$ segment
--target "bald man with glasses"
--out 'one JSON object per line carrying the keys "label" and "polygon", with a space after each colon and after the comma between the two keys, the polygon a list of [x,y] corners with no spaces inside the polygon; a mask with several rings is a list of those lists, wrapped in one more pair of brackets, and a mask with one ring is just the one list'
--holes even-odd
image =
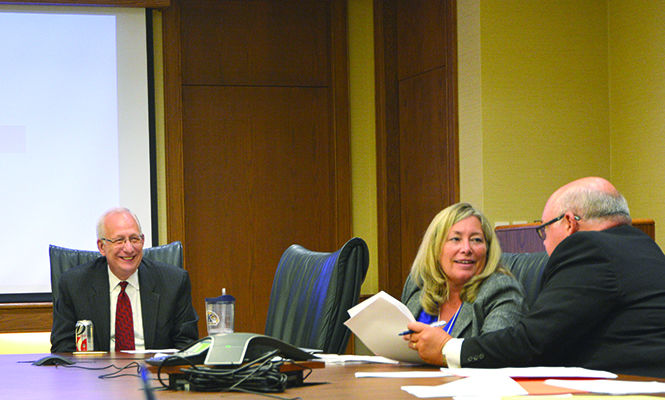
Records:
{"label": "bald man with glasses", "polygon": [[187,272],[180,268],[149,260],[143,259],[143,249],[144,239],[138,218],[127,208],[118,208],[107,211],[100,219],[97,226],[97,245],[101,256],[90,263],[75,267],[65,272],[59,280],[59,296],[54,306],[51,339],[51,352],[71,352],[76,350],[74,330],[77,320],[91,320],[93,324],[94,350],[108,351],[182,348],[198,339],[197,315],[192,306],[191,297],[191,284]]}
{"label": "bald man with glasses", "polygon": [[555,191],[545,205],[542,216],[544,223],[536,229],[550,257],[542,275],[542,289],[531,310],[515,326],[467,339],[454,339],[440,330],[418,323],[409,323],[408,328],[416,332],[409,339],[416,342],[419,355],[430,364],[483,368],[534,366],[576,366],[627,374],[665,378],[665,255],[650,237],[632,226],[628,206],[624,198],[609,181],[596,177],[587,177],[572,182]]}

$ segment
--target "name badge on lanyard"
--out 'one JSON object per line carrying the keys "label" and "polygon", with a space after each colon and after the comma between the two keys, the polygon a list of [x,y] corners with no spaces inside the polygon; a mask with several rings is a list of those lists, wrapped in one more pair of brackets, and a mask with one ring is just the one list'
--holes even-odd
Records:
{"label": "name badge on lanyard", "polygon": [[446,324],[444,328],[443,328],[445,332],[452,336],[451,333],[454,325],[461,309],[461,304],[460,306],[454,315],[448,323],[449,324]]}

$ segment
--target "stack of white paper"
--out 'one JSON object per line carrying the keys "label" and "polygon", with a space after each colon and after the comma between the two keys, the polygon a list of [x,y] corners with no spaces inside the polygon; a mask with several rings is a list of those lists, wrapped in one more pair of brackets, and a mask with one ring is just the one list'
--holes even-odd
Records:
{"label": "stack of white paper", "polygon": [[416,320],[405,305],[385,292],[382,291],[348,310],[350,317],[344,324],[376,355],[386,357],[398,361],[423,364],[423,362],[416,351],[409,348],[407,343],[399,333],[405,331],[409,322]]}

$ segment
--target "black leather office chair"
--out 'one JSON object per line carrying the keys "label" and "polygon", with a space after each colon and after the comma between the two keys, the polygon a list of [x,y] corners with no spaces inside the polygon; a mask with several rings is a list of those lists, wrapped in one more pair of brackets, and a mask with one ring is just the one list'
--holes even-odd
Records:
{"label": "black leather office chair", "polygon": [[[61,247],[53,245],[49,245],[49,253],[51,273],[52,298],[54,303],[58,296],[58,283],[61,275],[70,268],[90,262],[102,255],[97,251],[80,250]],[[182,245],[180,241],[175,241],[165,245],[143,249],[143,255],[148,259],[161,262],[183,268],[183,254]]]}
{"label": "black leather office chair", "polygon": [[365,241],[357,237],[350,240],[336,252],[319,252],[311,251],[299,245],[292,245],[282,255],[275,274],[271,293],[265,334],[282,340],[295,346],[322,350],[326,353],[344,354],[351,331],[342,323],[349,318],[347,310],[357,304],[361,285],[364,280],[369,264],[369,253]]}
{"label": "black leather office chair", "polygon": [[503,253],[501,259],[502,265],[511,271],[511,272],[522,285],[525,291],[525,301],[529,308],[538,296],[541,289],[541,282],[543,270],[548,261],[548,255],[544,252],[538,252],[536,253]]}

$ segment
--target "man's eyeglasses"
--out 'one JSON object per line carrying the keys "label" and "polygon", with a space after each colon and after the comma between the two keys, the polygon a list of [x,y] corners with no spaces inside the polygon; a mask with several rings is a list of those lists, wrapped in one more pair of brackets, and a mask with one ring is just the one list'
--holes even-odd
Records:
{"label": "man's eyeglasses", "polygon": [[[541,240],[545,240],[546,238],[546,233],[545,228],[550,225],[562,219],[565,215],[565,213],[559,216],[540,225],[536,227],[536,232]],[[581,220],[579,216],[575,215],[574,217],[577,221]]]}
{"label": "man's eyeglasses", "polygon": [[144,235],[142,234],[140,235],[133,235],[127,238],[123,237],[112,239],[102,237],[101,240],[105,241],[116,247],[123,246],[128,240],[132,246],[136,246],[142,243],[144,239]]}

